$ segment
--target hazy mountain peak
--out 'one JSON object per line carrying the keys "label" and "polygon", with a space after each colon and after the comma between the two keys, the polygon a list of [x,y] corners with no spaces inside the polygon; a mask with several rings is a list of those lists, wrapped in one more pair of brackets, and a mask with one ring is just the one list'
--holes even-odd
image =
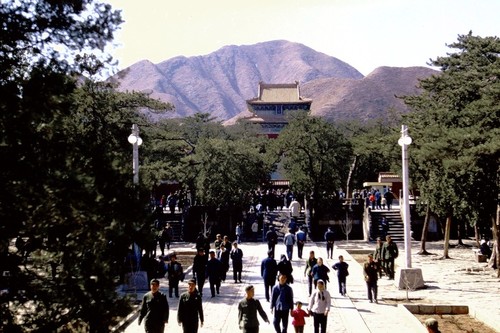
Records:
{"label": "hazy mountain peak", "polygon": [[[221,120],[229,119],[247,109],[246,100],[257,97],[258,82],[275,83],[300,82],[302,96],[313,99],[313,108],[317,114],[330,118],[338,118],[329,116],[330,105],[338,105],[338,101],[344,99],[346,94],[354,100],[358,99],[350,87],[358,85],[367,86],[366,82],[381,80],[390,84],[391,76],[404,86],[401,81],[411,81],[411,85],[416,85],[415,77],[421,69],[404,71],[389,67],[378,68],[365,78],[361,73],[348,64],[336,58],[314,50],[302,44],[281,40],[276,40],[249,45],[229,45],[207,55],[189,57],[179,56],[154,64],[147,60],[136,63],[119,73],[114,78],[120,83],[119,90],[152,92],[152,96],[175,105],[175,112],[168,116],[188,116],[199,112],[209,113]],[[374,91],[384,91],[373,82]]]}

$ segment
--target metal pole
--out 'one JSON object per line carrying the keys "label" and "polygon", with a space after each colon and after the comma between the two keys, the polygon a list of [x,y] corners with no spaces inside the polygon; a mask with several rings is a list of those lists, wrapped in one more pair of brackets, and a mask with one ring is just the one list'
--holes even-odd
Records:
{"label": "metal pole", "polygon": [[[133,144],[133,184],[138,186],[139,182],[139,154],[138,150],[139,146],[138,142],[139,140],[137,139]],[[132,134],[139,138],[139,129],[137,124],[133,124],[132,127]]]}
{"label": "metal pole", "polygon": [[404,228],[405,250],[406,255],[405,260],[405,268],[411,268],[411,226],[410,221],[409,198],[409,179],[408,162],[407,147],[412,142],[408,140],[407,130],[408,130],[406,125],[402,125],[402,134],[401,138],[402,144],[402,160],[403,190],[403,194],[402,198],[403,202],[403,214]]}

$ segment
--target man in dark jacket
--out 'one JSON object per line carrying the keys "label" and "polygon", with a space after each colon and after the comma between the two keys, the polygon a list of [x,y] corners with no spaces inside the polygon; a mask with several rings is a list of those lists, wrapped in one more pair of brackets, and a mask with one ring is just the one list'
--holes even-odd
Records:
{"label": "man in dark jacket", "polygon": [[277,264],[272,255],[272,251],[268,249],[268,257],[263,260],[261,264],[261,276],[264,280],[265,292],[266,301],[270,302],[270,292],[275,284],[277,274],[278,270],[277,268]]}
{"label": "man in dark jacket", "polygon": [[393,281],[395,272],[394,269],[394,262],[395,260],[398,256],[398,248],[396,244],[392,239],[390,235],[386,235],[386,241],[383,246],[382,249],[382,257],[385,267],[385,271],[391,281],[392,279]]}
{"label": "man in dark jacket", "polygon": [[242,283],[241,278],[243,267],[243,254],[242,250],[238,248],[238,244],[237,242],[233,242],[233,248],[230,253],[231,261],[232,259],[233,275],[235,283],[240,282],[238,283]]}
{"label": "man in dark jacket", "polygon": [[238,303],[238,321],[240,329],[242,329],[244,333],[259,333],[259,323],[257,313],[258,312],[262,318],[266,323],[270,323],[269,322],[268,318],[259,301],[253,298],[254,296],[254,288],[251,284],[245,288],[246,297]]}
{"label": "man in dark jacket", "polygon": [[144,295],[138,321],[140,325],[143,320],[145,325],[145,333],[163,333],[165,326],[168,322],[169,316],[169,304],[166,295],[159,291],[159,280],[153,279],[150,284],[150,291]]}
{"label": "man in dark jacket", "polygon": [[198,322],[200,322],[200,326],[203,327],[204,319],[203,309],[202,304],[202,300],[201,296],[196,289],[196,281],[192,278],[188,283],[188,291],[182,294],[179,300],[177,316],[178,325],[182,325],[183,331],[185,333],[198,333]]}
{"label": "man in dark jacket", "polygon": [[377,284],[378,278],[378,273],[377,266],[373,259],[373,255],[369,253],[368,257],[368,261],[364,263],[363,267],[363,271],[367,288],[368,298],[371,304],[373,301],[378,304],[377,297],[378,288]]}
{"label": "man in dark jacket", "polygon": [[334,238],[334,233],[331,227],[328,227],[328,230],[325,232],[324,237],[325,242],[326,240],[327,259],[333,259]]}
{"label": "man in dark jacket", "polygon": [[170,257],[171,262],[166,265],[167,275],[169,283],[169,297],[171,298],[175,291],[175,297],[179,298],[179,290],[178,286],[180,281],[184,279],[184,275],[182,266],[177,260],[176,254],[172,254]]}
{"label": "man in dark jacket", "polygon": [[[293,299],[293,291],[291,287],[287,284],[287,276],[280,273],[279,280],[279,284],[273,287],[272,295],[271,300],[271,313],[274,313],[274,318],[273,323],[276,333],[286,333],[288,325],[288,319],[292,313],[294,304]],[[281,322],[283,327],[282,329],[280,328]]]}
{"label": "man in dark jacket", "polygon": [[278,239],[277,233],[275,231],[273,226],[272,225],[266,234],[266,238],[268,245],[268,250],[271,250],[272,252],[273,257],[275,257],[275,247],[277,243]]}
{"label": "man in dark jacket", "polygon": [[202,295],[203,287],[206,277],[206,269],[207,259],[204,253],[204,252],[203,248],[199,248],[198,251],[197,255],[194,257],[192,269],[193,273],[193,278],[197,281],[199,293],[201,297]]}
{"label": "man in dark jacket", "polygon": [[209,260],[206,267],[206,277],[208,278],[210,287],[211,295],[212,298],[215,297],[215,293],[220,294],[221,277],[223,270],[223,266],[221,262],[215,257],[215,251],[209,251]]}

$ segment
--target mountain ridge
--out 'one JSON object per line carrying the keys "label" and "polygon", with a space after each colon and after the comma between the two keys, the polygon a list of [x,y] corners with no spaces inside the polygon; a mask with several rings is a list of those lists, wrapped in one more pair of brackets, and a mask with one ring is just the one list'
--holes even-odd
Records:
{"label": "mountain ridge", "polygon": [[392,107],[401,108],[403,113],[408,111],[402,102],[397,99],[394,95],[404,95],[417,92],[418,78],[423,78],[439,72],[423,67],[414,67],[402,68],[381,66],[365,77],[348,63],[314,50],[302,44],[279,40],[247,45],[238,46],[232,45],[225,46],[214,52],[206,55],[189,57],[179,56],[154,64],[148,60],[141,60],[111,78],[119,84],[118,91],[139,91],[150,93],[152,97],[175,105],[175,111],[165,117],[184,117],[199,113],[207,113],[221,121],[237,118],[247,109],[246,100],[257,97],[258,82],[273,83],[288,83],[299,81],[302,96],[313,99],[312,114],[331,120],[337,120],[358,118],[364,121],[384,111],[383,108]]}

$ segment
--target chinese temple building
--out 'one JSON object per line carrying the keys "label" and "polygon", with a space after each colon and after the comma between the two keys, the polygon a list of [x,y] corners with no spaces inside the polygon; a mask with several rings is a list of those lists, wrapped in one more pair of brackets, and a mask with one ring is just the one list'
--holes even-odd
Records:
{"label": "chinese temple building", "polygon": [[286,114],[292,111],[300,111],[309,112],[312,104],[312,100],[300,96],[299,82],[295,81],[295,83],[287,84],[267,84],[259,81],[258,96],[247,101],[248,111],[252,113],[252,117],[246,118],[249,122],[261,125],[261,134],[266,135],[270,138],[276,138],[280,132],[288,123],[286,118]]}

